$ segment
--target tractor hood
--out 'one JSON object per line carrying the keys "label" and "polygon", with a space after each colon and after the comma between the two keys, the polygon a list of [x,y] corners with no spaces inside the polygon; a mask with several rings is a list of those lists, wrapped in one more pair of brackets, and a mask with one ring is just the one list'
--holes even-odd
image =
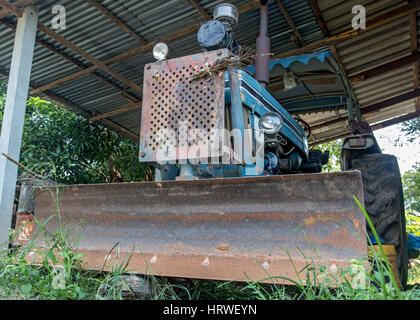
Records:
{"label": "tractor hood", "polygon": [[[298,113],[327,111],[346,108],[349,97],[353,96],[350,86],[341,71],[333,55],[330,51],[324,51],[273,60],[270,63],[270,83],[267,89],[282,105],[289,113]],[[242,68],[252,75],[255,73],[255,65]]]}

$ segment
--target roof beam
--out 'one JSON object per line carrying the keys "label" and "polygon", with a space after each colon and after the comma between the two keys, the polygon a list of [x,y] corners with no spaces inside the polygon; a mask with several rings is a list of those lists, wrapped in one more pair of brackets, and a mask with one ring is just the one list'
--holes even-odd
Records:
{"label": "roof beam", "polygon": [[[414,119],[420,117],[420,111],[418,110],[416,111],[408,114],[395,118],[378,123],[371,126],[371,128],[373,131],[377,130],[406,121]],[[344,138],[350,135],[350,133],[345,133],[347,134],[340,134],[340,135],[322,139],[320,140],[316,140],[310,143],[310,146],[312,146],[337,140],[338,139]]]}
{"label": "roof beam", "polygon": [[[110,65],[128,59],[141,53],[147,52],[153,49],[154,45],[160,42],[169,42],[183,37],[200,28],[201,24],[202,23],[198,23],[166,37],[149,43],[146,45],[132,49],[126,52],[112,58],[103,61],[103,64]],[[77,79],[83,76],[102,69],[99,65],[94,65],[92,66],[80,71],[42,86],[30,93],[32,94],[36,94],[41,92],[45,90],[48,90],[63,84],[69,81]]]}
{"label": "roof beam", "polygon": [[309,0],[310,5],[317,21],[319,25],[324,36],[325,37],[329,37],[330,35],[327,25],[324,19],[321,11],[318,5],[317,0]]}
{"label": "roof beam", "polygon": [[[93,64],[99,68],[103,70],[112,76],[116,79],[134,90],[139,91],[137,92],[142,93],[142,88],[138,85],[132,81],[117,72],[113,70],[101,61],[95,58],[94,57],[75,45],[71,42],[60,35],[43,24],[39,22],[38,25],[38,29],[46,34],[64,46],[86,59]],[[0,0],[0,5],[4,7],[10,11],[17,16],[22,16],[22,11],[18,8],[12,4],[5,0]]]}
{"label": "roof beam", "polygon": [[[414,90],[386,100],[377,103],[366,107],[361,109],[361,114],[366,114],[379,111],[384,108],[386,108],[405,101],[416,98],[420,96],[420,89],[414,89]],[[347,114],[344,117],[325,122],[317,125],[312,126],[310,127],[314,130],[346,121],[347,121]]]}
{"label": "roof beam", "polygon": [[298,39],[299,45],[298,47],[302,47],[305,43],[305,42],[299,31],[293,21],[291,17],[286,8],[281,0],[276,0],[277,5],[284,17],[289,26],[292,30],[295,37]]}
{"label": "roof beam", "polygon": [[284,52],[275,56],[273,59],[297,55],[304,54],[316,49],[333,44],[348,39],[353,38],[361,34],[386,24],[407,15],[420,9],[420,0],[414,0],[406,5],[389,11],[374,18],[368,21],[367,20],[366,29],[355,30],[352,28],[346,31],[315,42],[304,46],[300,48]]}
{"label": "roof beam", "polygon": [[[17,7],[25,7],[31,5],[34,0],[18,0],[14,2],[14,5]],[[9,9],[6,7],[4,7],[4,8],[0,10],[0,19],[2,19],[9,15],[10,13]],[[12,9],[13,11],[13,8]]]}
{"label": "roof beam", "polygon": [[[94,114],[63,98],[49,91],[42,92],[42,94],[45,98],[59,106],[72,112],[76,111],[84,116],[89,118],[94,116]],[[139,136],[133,133],[127,129],[112,121],[107,119],[101,119],[100,121],[106,126],[113,129],[114,131],[118,131],[134,142],[138,143],[139,139]],[[9,71],[0,68],[0,73],[7,78],[9,74]],[[32,81],[30,85],[31,88],[35,88],[37,87]]]}
{"label": "roof beam", "polygon": [[12,14],[20,18],[23,16],[23,12],[16,6],[16,2],[15,4],[8,3],[10,2],[3,0],[5,1],[0,1],[0,6],[3,7],[3,11],[4,10],[10,14]]}
{"label": "roof beam", "polygon": [[[95,58],[63,37],[47,27],[41,23],[38,23],[38,29],[46,34],[64,46],[78,54],[83,57],[96,66],[100,68],[121,82],[134,90],[139,91],[137,92],[142,93],[142,87],[115,71],[113,70],[101,61]],[[0,0],[0,2],[3,1],[5,0]]]}
{"label": "roof beam", "polygon": [[95,0],[85,0],[89,3],[96,8],[112,21],[133,38],[141,44],[143,45],[147,44],[147,41],[140,36],[130,28],[123,22],[113,14],[106,8]]}
{"label": "roof beam", "polygon": [[[112,58],[103,61],[103,64],[109,65],[123,61],[139,54],[147,52],[153,49],[154,45],[160,42],[169,42],[183,37],[197,31],[200,27],[202,23],[197,23],[181,30],[173,33],[163,38],[151,42],[146,45],[132,49],[126,52]],[[31,95],[37,94],[45,90],[48,90],[63,84],[69,81],[71,81],[101,69],[101,67],[97,65],[94,65],[83,70],[52,82],[48,84],[42,86],[35,90],[31,91]],[[253,0],[237,8],[240,14],[251,10],[259,6],[258,1]]]}
{"label": "roof beam", "polygon": [[420,110],[418,110],[416,111],[411,113],[395,118],[378,123],[372,126],[371,127],[372,130],[376,130],[380,129],[396,124],[406,121],[414,119],[420,117]]}
{"label": "roof beam", "polygon": [[[417,26],[417,14],[418,13],[414,12],[409,15],[410,34],[411,52],[412,54],[418,51],[418,47]],[[419,88],[420,84],[419,75],[419,63],[420,62],[416,61],[413,64],[413,88],[415,89]],[[415,106],[417,111],[419,111],[420,109],[420,99],[418,96],[415,100]]]}
{"label": "roof beam", "polygon": [[361,114],[365,114],[381,110],[381,109],[403,102],[420,96],[420,89],[414,89],[413,91],[385,100],[361,109]]}
{"label": "roof beam", "polygon": [[130,111],[135,110],[141,108],[142,103],[141,102],[137,102],[121,108],[105,113],[94,116],[89,118],[89,121],[93,122],[94,121],[100,120],[106,118],[108,118],[115,115]]}
{"label": "roof beam", "polygon": [[[133,133],[127,129],[112,121],[108,119],[101,119],[101,122],[106,126],[120,132],[134,142],[138,143],[139,137],[139,136]],[[88,116],[94,116],[94,114],[88,111],[83,109],[71,102],[67,100],[57,96],[53,94],[54,95],[48,95],[49,98],[58,105],[63,107],[67,109],[69,108],[74,109],[84,110],[85,115]]]}
{"label": "roof beam", "polygon": [[351,84],[367,80],[374,77],[382,74],[416,62],[420,59],[420,51],[417,51],[409,55],[401,58],[384,64],[365,71],[361,73],[357,74],[353,76],[349,79]]}
{"label": "roof beam", "polygon": [[[417,16],[416,12],[414,12],[409,14],[410,35],[411,51],[412,54],[417,52],[418,50],[417,28]],[[413,64],[413,73],[414,89],[419,88],[420,85],[419,80],[419,63],[420,62],[416,61]]]}
{"label": "roof beam", "polygon": [[[75,60],[64,52],[54,47],[38,37],[36,39],[37,43],[55,54],[59,55],[67,61],[73,64],[82,69],[87,68],[85,64]],[[104,82],[108,85],[120,91],[123,97],[133,102],[139,102],[138,98],[129,93],[123,88],[112,82],[96,72],[95,71],[92,75]],[[10,22],[6,21],[0,21],[0,23],[16,31],[16,25]],[[31,93],[32,95],[32,90]]]}
{"label": "roof beam", "polygon": [[[309,0],[310,5],[318,23],[322,32],[324,37],[326,38],[330,37],[330,33],[329,30],[318,4],[317,0]],[[335,45],[336,44],[331,44],[329,47],[341,70],[343,74],[343,75],[347,76],[347,73],[340,57],[337,49]]]}
{"label": "roof beam", "polygon": [[343,138],[344,138],[350,135],[349,131],[348,133],[342,134],[335,136],[327,138],[322,139],[320,140],[316,140],[312,142],[309,143],[309,145],[310,147],[321,144],[337,140]]}
{"label": "roof beam", "polygon": [[211,20],[211,18],[207,13],[199,4],[196,0],[188,0],[195,8],[199,13],[205,21]]}

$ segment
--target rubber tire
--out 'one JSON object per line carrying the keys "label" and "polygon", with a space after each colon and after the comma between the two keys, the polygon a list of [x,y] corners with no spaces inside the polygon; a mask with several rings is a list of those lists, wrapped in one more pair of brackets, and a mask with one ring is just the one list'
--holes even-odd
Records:
{"label": "rubber tire", "polygon": [[[400,171],[396,157],[392,155],[382,154],[366,154],[357,159],[352,160],[352,168],[360,170],[362,175],[365,205],[365,208],[379,236],[383,239],[386,244],[395,246],[397,254],[396,260],[398,273],[403,288],[406,288],[408,273],[408,254],[403,192]],[[369,227],[366,226],[370,237],[372,234]]]}

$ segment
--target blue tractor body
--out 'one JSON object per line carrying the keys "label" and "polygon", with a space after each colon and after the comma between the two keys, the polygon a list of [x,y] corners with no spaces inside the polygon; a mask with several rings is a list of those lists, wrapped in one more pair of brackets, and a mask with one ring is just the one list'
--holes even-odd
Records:
{"label": "blue tractor body", "polygon": [[[286,99],[287,104],[282,105],[270,91],[253,77],[254,65],[238,68],[229,68],[217,74],[210,74],[198,80],[192,80],[192,76],[214,64],[219,60],[214,57],[226,57],[230,55],[227,49],[222,49],[190,56],[155,62],[146,66],[144,85],[146,89],[159,94],[145,94],[143,101],[142,128],[140,146],[140,161],[151,163],[156,169],[156,181],[163,181],[182,179],[200,179],[270,175],[317,172],[321,172],[321,167],[328,159],[328,154],[310,151],[308,145],[309,125],[299,118],[295,118],[289,111],[313,108],[319,110],[349,108],[348,92],[337,71],[337,67],[331,53],[327,51],[275,60],[270,63],[270,69],[282,75],[295,69],[304,74],[311,73],[312,77],[317,74],[319,78],[336,78],[333,86],[312,86],[299,83],[296,87],[285,92],[289,95],[300,90],[320,90],[330,89],[331,93],[317,94],[304,94]],[[177,126],[176,121],[186,121],[196,129],[206,125],[196,125],[200,117],[207,118],[202,105],[208,102],[212,110],[220,109],[219,114],[213,110],[215,119],[220,117],[218,124],[231,135],[222,142],[222,153],[214,157],[189,157],[189,151],[179,151],[180,141],[176,141],[174,156],[158,160],[152,154],[161,147],[152,143],[158,129]],[[281,128],[274,134],[267,134],[259,125],[260,119],[267,114],[275,114],[281,117]],[[214,94],[218,97],[204,96],[204,100],[195,90],[204,91],[215,85],[222,87]],[[150,114],[157,116],[161,118],[159,124],[147,125],[152,120]],[[240,162],[232,156],[235,151],[239,152]],[[163,140],[168,139],[169,135],[165,135]],[[162,96],[160,92],[170,93]],[[197,94],[197,102],[193,99]],[[186,149],[193,147],[189,144]],[[167,122],[167,115],[171,115]],[[188,69],[193,66],[192,71]]]}

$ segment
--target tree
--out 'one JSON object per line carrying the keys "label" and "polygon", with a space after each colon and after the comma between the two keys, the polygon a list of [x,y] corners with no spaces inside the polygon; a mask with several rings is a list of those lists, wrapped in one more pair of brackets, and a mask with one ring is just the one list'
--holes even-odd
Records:
{"label": "tree", "polygon": [[318,145],[313,148],[313,149],[317,149],[323,151],[321,152],[329,151],[330,156],[329,158],[329,162],[325,165],[323,167],[323,172],[332,172],[339,171],[341,170],[340,163],[340,154],[343,141],[342,139],[338,139],[333,141]]}
{"label": "tree", "polygon": [[402,131],[406,133],[405,134],[410,142],[414,142],[420,135],[420,118],[416,118],[402,123]]}
{"label": "tree", "polygon": [[420,162],[417,162],[415,166],[411,170],[407,171],[403,174],[402,178],[404,189],[404,197],[407,210],[420,212]]}
{"label": "tree", "polygon": [[[52,177],[62,183],[71,184],[135,181],[140,181],[153,178],[150,166],[138,162],[138,147],[134,142],[115,133],[97,123],[91,123],[85,118],[74,114],[47,101],[31,96],[28,100],[22,143],[20,162],[25,166],[42,175]],[[4,107],[6,88],[5,83],[0,83],[0,123],[2,119],[2,111]]]}
{"label": "tree", "polygon": [[412,170],[406,171],[402,177],[404,192],[404,198],[406,210],[407,224],[407,231],[415,235],[420,236],[420,163],[416,163]]}

